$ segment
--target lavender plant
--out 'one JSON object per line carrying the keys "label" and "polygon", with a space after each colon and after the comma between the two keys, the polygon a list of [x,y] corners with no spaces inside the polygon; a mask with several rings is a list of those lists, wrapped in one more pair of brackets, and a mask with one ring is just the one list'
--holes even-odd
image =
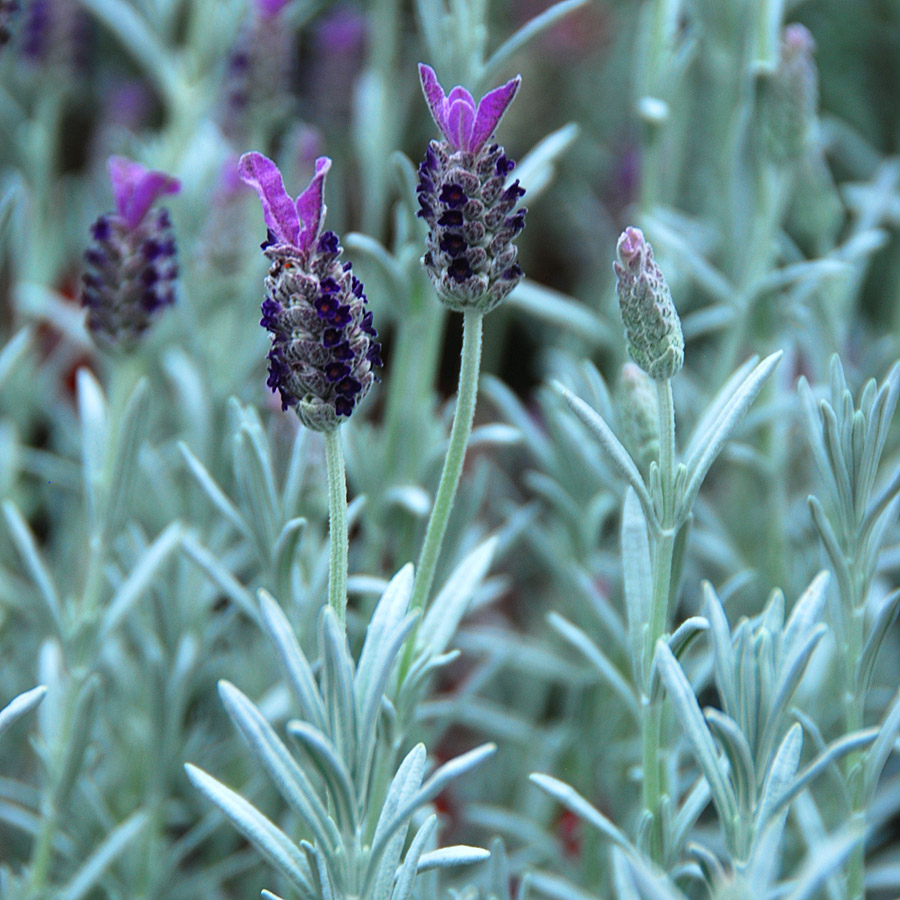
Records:
{"label": "lavender plant", "polygon": [[[890,4],[693,2],[497,4],[416,0],[413,20],[395,0],[337,6],[296,0],[25,0],[0,7],[0,896],[26,900],[272,896],[528,900],[895,897],[900,890],[897,659],[897,236],[900,177],[890,137],[898,127],[891,56],[900,21]],[[257,191],[268,235],[257,253],[258,207],[243,181]]]}

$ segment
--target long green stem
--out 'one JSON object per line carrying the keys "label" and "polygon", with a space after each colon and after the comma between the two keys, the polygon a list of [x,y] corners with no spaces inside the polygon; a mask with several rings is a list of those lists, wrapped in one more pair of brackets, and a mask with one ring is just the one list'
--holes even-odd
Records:
{"label": "long green stem", "polygon": [[657,382],[657,391],[660,449],[659,457],[660,489],[659,527],[654,536],[652,548],[652,590],[649,626],[647,630],[644,658],[647,662],[647,669],[644,673],[642,716],[642,761],[643,773],[642,796],[644,808],[654,817],[653,837],[649,849],[654,861],[661,862],[663,843],[660,838],[659,805],[663,791],[660,754],[662,735],[662,702],[650,700],[650,669],[657,640],[667,632],[668,626],[673,554],[676,534],[674,485],[675,467],[675,441],[674,408],[670,381]]}
{"label": "long green stem", "polygon": [[459,482],[474,416],[480,367],[482,335],[482,313],[471,309],[464,312],[462,355],[456,409],[443,470],[419,558],[410,609],[423,609],[431,589],[440,552]]}
{"label": "long green stem", "polygon": [[329,573],[329,604],[334,610],[341,624],[345,624],[347,595],[348,552],[347,495],[345,467],[339,427],[325,433],[327,478],[328,483],[329,503],[330,562]]}

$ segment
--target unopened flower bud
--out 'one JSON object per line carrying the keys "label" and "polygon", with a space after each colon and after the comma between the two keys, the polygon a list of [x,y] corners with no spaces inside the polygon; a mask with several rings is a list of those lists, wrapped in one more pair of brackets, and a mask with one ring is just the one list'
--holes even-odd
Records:
{"label": "unopened flower bud", "polygon": [[659,435],[657,401],[657,393],[652,380],[644,371],[632,362],[627,362],[622,368],[617,387],[617,403],[618,419],[621,426],[624,443],[642,470],[646,471],[651,461],[658,459],[659,453]]}
{"label": "unopened flower bud", "polygon": [[269,387],[280,392],[283,410],[293,406],[304,425],[316,431],[331,431],[346,421],[376,380],[373,369],[381,365],[380,348],[362,284],[352,273],[351,264],[338,261],[342,251],[336,233],[320,230],[326,212],[323,200],[324,180],[332,160],[323,156],[316,161],[316,173],[309,187],[295,201],[286,193],[280,171],[272,161],[256,152],[244,154],[240,162],[240,175],[244,182],[258,190],[270,236],[261,248],[271,262],[260,324],[272,334],[272,345],[269,354]]}
{"label": "unopened flower bud", "polygon": [[815,42],[807,27],[794,23],[786,27],[783,32],[779,64],[775,72],[759,84],[761,121],[766,150],[773,160],[782,162],[800,157],[806,150],[816,117],[818,98],[818,74],[813,58]]}
{"label": "unopened flower bud", "polygon": [[95,341],[104,347],[128,350],[135,345],[159,309],[174,302],[174,282],[177,277],[176,246],[168,213],[164,208],[150,209],[156,199],[163,194],[174,193],[180,189],[180,182],[164,173],[147,170],[144,166],[122,157],[112,157],[108,164],[117,207],[117,212],[101,215],[91,227],[93,241],[84,254],[87,272],[82,277],[83,285],[81,303],[87,310],[87,327]]}
{"label": "unopened flower bud", "polygon": [[617,244],[618,261],[614,265],[620,309],[624,325],[628,352],[634,362],[656,381],[671,379],[682,368],[684,347],[681,324],[665,279],[654,259],[652,249],[640,229],[629,227],[621,235]]}
{"label": "unopened flower bud", "polygon": [[474,99],[463,87],[454,87],[447,97],[430,66],[420,65],[420,76],[427,103],[445,140],[431,141],[419,170],[418,198],[421,216],[429,226],[423,263],[441,301],[450,308],[461,312],[472,307],[486,313],[498,306],[521,280],[523,273],[516,260],[517,249],[512,240],[524,226],[526,209],[515,207],[525,192],[517,180],[506,186],[507,176],[516,165],[497,143],[487,143],[519,87],[520,77],[488,93],[476,106]]}

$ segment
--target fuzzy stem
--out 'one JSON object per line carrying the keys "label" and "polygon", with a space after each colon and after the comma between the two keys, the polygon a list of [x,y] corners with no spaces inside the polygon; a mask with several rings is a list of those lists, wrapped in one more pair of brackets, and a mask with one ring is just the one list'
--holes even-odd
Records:
{"label": "fuzzy stem", "polygon": [[674,485],[675,467],[675,435],[674,408],[670,379],[657,383],[657,395],[660,443],[659,460],[660,488],[660,524],[654,536],[652,559],[652,591],[649,626],[646,634],[644,683],[642,709],[642,758],[643,774],[642,797],[644,807],[655,819],[654,836],[649,849],[655,862],[661,862],[662,844],[660,839],[659,805],[663,790],[661,778],[662,701],[650,701],[650,670],[657,640],[667,632],[668,626],[673,554],[676,534]]}
{"label": "fuzzy stem", "polygon": [[459,482],[474,417],[480,368],[483,316],[478,310],[468,309],[464,312],[461,364],[456,409],[443,469],[417,567],[410,610],[424,609],[431,589],[440,552]]}
{"label": "fuzzy stem", "polygon": [[341,624],[345,623],[347,597],[348,551],[347,493],[344,459],[339,427],[325,433],[327,474],[329,502],[330,563],[329,574],[329,605],[334,609]]}

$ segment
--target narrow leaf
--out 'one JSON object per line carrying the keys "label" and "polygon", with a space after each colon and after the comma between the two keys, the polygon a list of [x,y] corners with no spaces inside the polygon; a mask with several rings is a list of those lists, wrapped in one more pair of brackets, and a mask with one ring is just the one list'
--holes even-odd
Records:
{"label": "narrow leaf", "polygon": [[315,877],[304,854],[278,827],[241,796],[202,770],[189,763],[184,767],[192,784],[223,812],[237,829],[262,852],[264,856],[284,874],[305,899],[317,900],[319,894],[315,889]]}
{"label": "narrow leaf", "polygon": [[463,845],[452,845],[425,853],[420,857],[417,872],[423,872],[431,869],[446,868],[482,862],[490,858],[490,853],[486,849]]}
{"label": "narrow leaf", "polygon": [[0,710],[0,736],[17,720],[32,710],[40,704],[47,692],[46,686],[41,685],[20,694]]}
{"label": "narrow leaf", "polygon": [[666,643],[661,640],[657,642],[656,659],[661,676],[667,687],[681,725],[684,730],[699,766],[707,778],[723,829],[730,835],[737,810],[736,799],[721,764],[711,735],[701,712],[695,695],[683,671]]}
{"label": "narrow leaf", "polygon": [[711,423],[703,438],[692,455],[686,459],[688,474],[679,518],[687,514],[691,509],[698,491],[709,469],[755,399],[783,355],[780,351],[771,355],[759,363],[737,388],[722,410]]}

